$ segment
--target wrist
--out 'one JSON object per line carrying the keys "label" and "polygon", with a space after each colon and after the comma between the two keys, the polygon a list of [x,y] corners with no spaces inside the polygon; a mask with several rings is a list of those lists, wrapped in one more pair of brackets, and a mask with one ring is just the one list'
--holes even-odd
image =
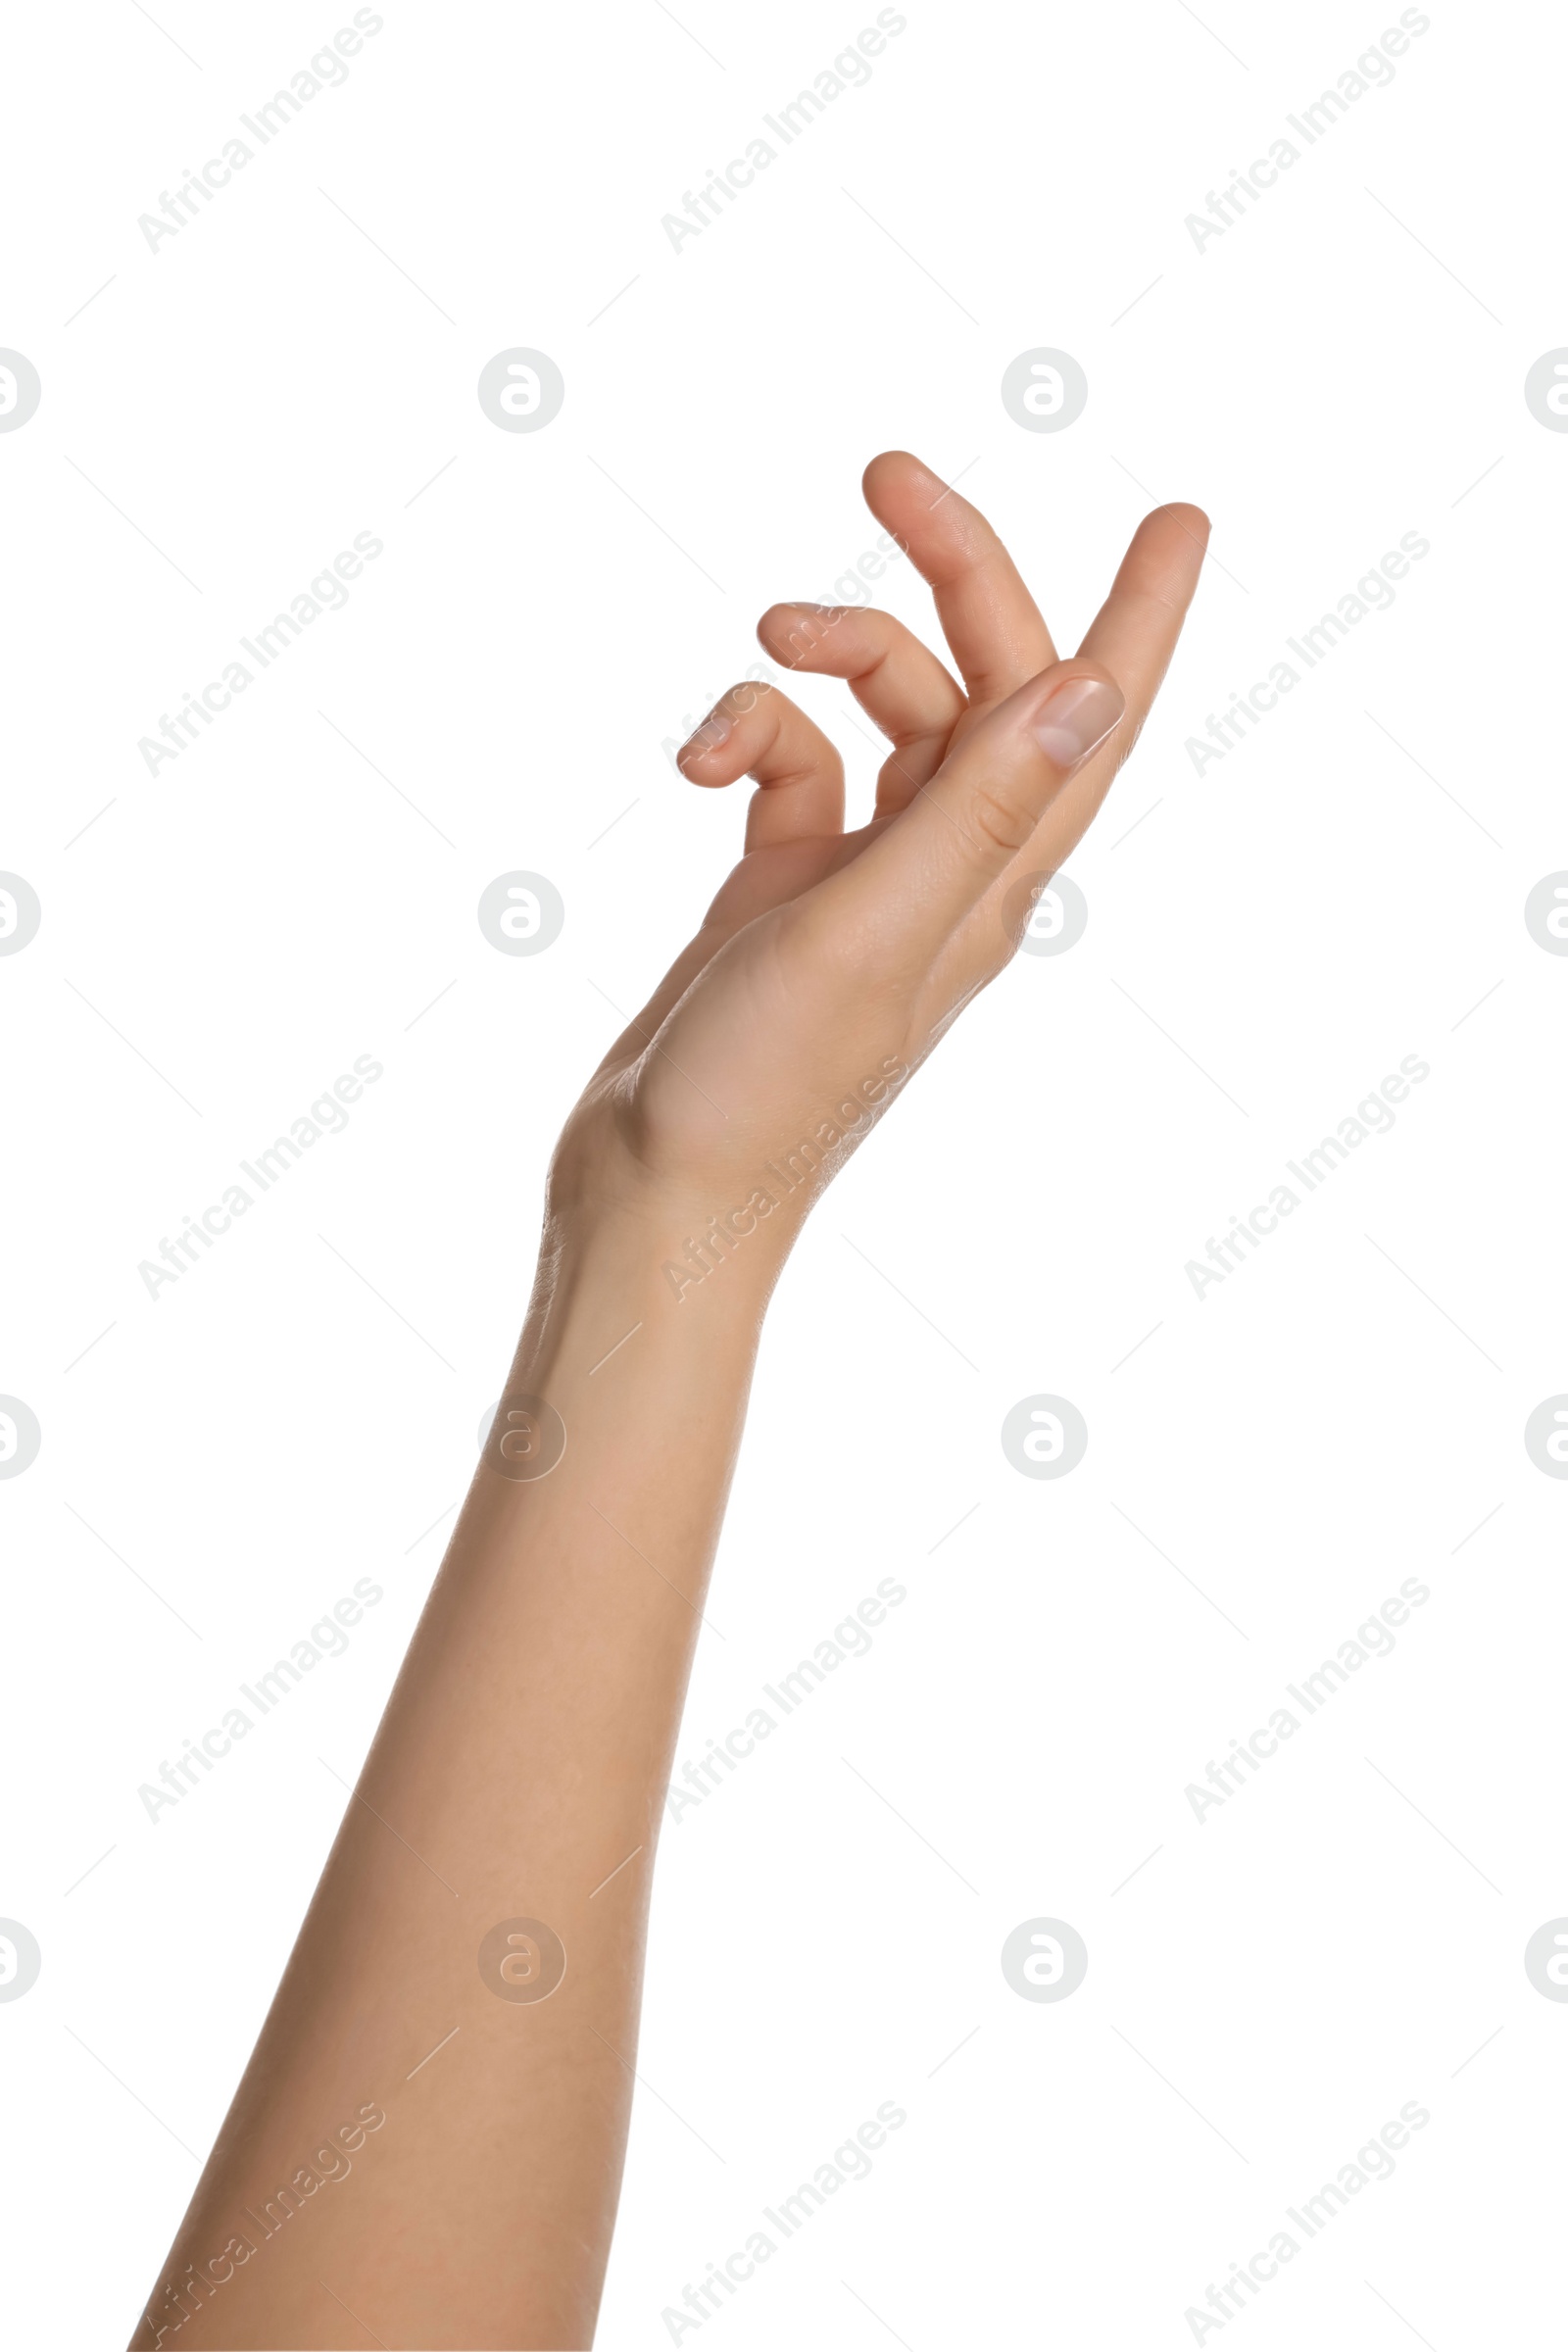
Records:
{"label": "wrist", "polygon": [[618,1200],[567,1200],[553,1189],[529,1308],[485,1445],[483,1460],[532,1512],[535,1499],[554,1512],[576,1494],[601,1507],[607,1491],[623,1492],[629,1509],[642,1487],[656,1493],[677,1461],[696,1494],[704,1487],[700,1464],[710,1460],[723,1479],[738,1442],[762,1317],[778,1265],[777,1254],[722,1257],[699,1246],[689,1205],[663,1191]]}
{"label": "wrist", "polygon": [[543,1255],[564,1273],[615,1266],[620,1280],[635,1287],[647,1305],[682,1306],[701,1295],[710,1302],[731,1298],[739,1311],[760,1314],[775,1284],[801,1221],[800,1207],[780,1198],[778,1185],[726,1188],[721,1183],[706,1191],[662,1186],[617,1203],[549,1200]]}
{"label": "wrist", "polygon": [[666,1185],[598,1188],[585,1199],[551,1182],[537,1271],[512,1375],[544,1395],[569,1390],[581,1404],[619,1386],[619,1372],[634,1361],[645,1374],[651,1355],[668,1364],[686,1355],[718,1369],[750,1354],[788,1246],[782,1235],[767,1235],[757,1222],[745,1233],[728,1230],[722,1213]]}
{"label": "wrist", "polygon": [[818,1185],[804,1166],[792,1169],[758,1157],[741,1162],[741,1173],[724,1164],[653,1172],[603,1127],[586,1136],[567,1127],[547,1178],[540,1277],[553,1288],[601,1276],[627,1288],[649,1312],[683,1306],[700,1295],[717,1312],[721,1298],[742,1318],[755,1320],[762,1311]]}

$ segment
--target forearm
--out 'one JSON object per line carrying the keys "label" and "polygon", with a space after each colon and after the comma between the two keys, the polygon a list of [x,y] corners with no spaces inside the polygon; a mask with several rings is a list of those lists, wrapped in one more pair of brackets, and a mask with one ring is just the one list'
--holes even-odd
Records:
{"label": "forearm", "polygon": [[[741,1426],[770,1262],[767,1243],[678,1298],[661,1269],[692,1226],[672,1204],[557,1228],[485,1456],[257,2049],[135,2342],[149,2346],[188,2309],[181,2346],[362,2343],[363,2328],[420,2344],[577,2346],[589,2343],[619,2186],[654,1842],[706,1586]],[[491,1932],[520,1919],[545,1923],[565,1949],[564,1979],[539,2000],[532,1938],[508,1952]],[[329,2145],[368,2106],[385,2113],[337,2178],[306,2191],[285,2219],[276,2194],[299,2175],[336,2172]],[[498,1452],[509,1402],[543,1397],[564,1425],[564,1452],[538,1477],[540,1415],[514,1424],[510,1462]],[[166,2299],[190,2265],[216,2283]]]}

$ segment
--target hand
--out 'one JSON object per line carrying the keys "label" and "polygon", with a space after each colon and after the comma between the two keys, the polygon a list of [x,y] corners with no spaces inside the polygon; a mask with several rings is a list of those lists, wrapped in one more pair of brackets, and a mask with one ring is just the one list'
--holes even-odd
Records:
{"label": "hand", "polygon": [[[966,1003],[1011,959],[1037,891],[1079,841],[1136,740],[1174,648],[1203,559],[1208,520],[1193,506],[1162,507],[1145,518],[1076,657],[1059,662],[1046,623],[1002,543],[981,514],[906,452],[874,459],[863,479],[868,506],[928,580],[962,683],[900,622],[878,610],[779,604],[762,616],[758,637],[777,662],[843,679],[891,742],[870,823],[843,832],[843,762],[829,738],[782,692],[749,682],[726,693],[678,755],[682,774],[706,788],[753,779],[744,856],[712,903],[701,929],[599,1068],[566,1126],[552,1172],[552,1207],[648,1193],[721,1214],[768,1184],[762,1166],[809,1141],[830,1177]],[[769,1226],[788,1239],[821,1183],[813,1180]]]}

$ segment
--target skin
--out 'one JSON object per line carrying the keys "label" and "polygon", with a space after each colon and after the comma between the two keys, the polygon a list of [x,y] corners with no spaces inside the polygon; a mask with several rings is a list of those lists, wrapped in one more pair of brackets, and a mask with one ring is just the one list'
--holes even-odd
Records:
{"label": "skin", "polygon": [[[843,679],[891,743],[870,823],[845,834],[839,754],[793,700],[755,683],[730,690],[680,755],[682,774],[705,789],[752,778],[745,852],[696,935],[594,1074],[564,1131],[549,1175],[540,1266],[502,1409],[252,2060],[133,2338],[133,2347],[577,2347],[590,2345],[616,2207],[629,2113],[652,1858],[765,1303],[809,1206],[973,995],[1008,962],[1037,879],[1054,872],[1086,830],[1136,738],[1170,658],[1201,565],[1208,522],[1191,506],[1162,507],[1143,521],[1078,655],[1059,662],[1044,620],[989,522],[911,455],[892,452],[866,469],[867,504],[928,580],[957,674],[886,613],[784,604],[762,616],[760,641],[779,664]],[[564,1946],[565,1976],[544,1999],[508,1998],[492,1931],[543,1921]],[[1033,730],[1094,680],[1111,732],[1076,765]],[[532,1938],[509,1963],[523,1990],[547,1984]],[[700,1279],[687,1252],[718,1217],[731,1221]],[[543,1468],[558,1415],[565,1451]]]}

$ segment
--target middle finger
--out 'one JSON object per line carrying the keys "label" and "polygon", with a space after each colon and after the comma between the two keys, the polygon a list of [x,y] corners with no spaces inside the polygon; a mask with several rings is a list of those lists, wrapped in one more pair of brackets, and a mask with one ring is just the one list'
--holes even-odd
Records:
{"label": "middle finger", "polygon": [[1058,660],[1050,631],[1005,548],[984,515],[912,455],[890,451],[871,461],[864,477],[864,493],[874,514],[898,540],[932,588],[939,617],[969,696],[978,703],[997,703]]}

